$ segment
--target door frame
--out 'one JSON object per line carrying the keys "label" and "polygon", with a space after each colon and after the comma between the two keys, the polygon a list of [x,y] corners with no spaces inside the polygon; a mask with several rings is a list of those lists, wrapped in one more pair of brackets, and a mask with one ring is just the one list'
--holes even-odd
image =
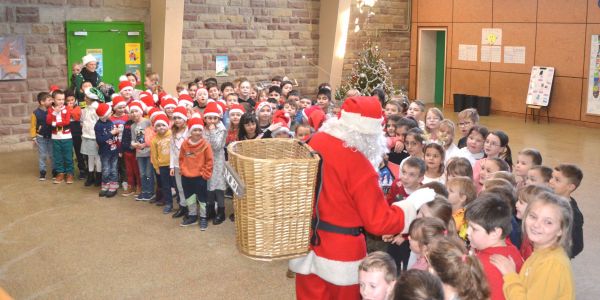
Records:
{"label": "door frame", "polygon": [[[444,69],[443,76],[442,107],[445,106],[446,98],[446,79],[447,65],[448,65],[447,61],[448,57],[447,53],[448,45],[448,28],[446,27],[432,26],[434,27],[422,26],[418,26],[417,29],[417,67],[415,79],[416,81],[415,88],[416,86],[415,96],[416,94],[416,99],[420,99],[419,78],[419,74],[421,71],[421,51],[422,51],[421,47],[422,33],[425,31],[445,31],[444,56]],[[435,98],[434,101],[435,104]]]}

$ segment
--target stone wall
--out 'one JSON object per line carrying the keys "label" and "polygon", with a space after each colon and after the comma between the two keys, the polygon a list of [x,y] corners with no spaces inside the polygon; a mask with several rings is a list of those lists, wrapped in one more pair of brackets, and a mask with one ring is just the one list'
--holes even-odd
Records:
{"label": "stone wall", "polygon": [[[351,72],[352,67],[358,56],[358,52],[362,50],[366,41],[370,40],[376,43],[384,54],[384,59],[391,68],[392,79],[395,88],[403,87],[408,87],[409,75],[410,43],[410,33],[408,30],[410,24],[408,0],[378,0],[370,11],[373,14],[369,16],[369,8],[363,8],[362,14],[357,7],[357,0],[352,0],[347,40],[342,79],[343,83]],[[355,33],[355,21],[358,19],[360,30]]]}
{"label": "stone wall", "polygon": [[[37,106],[36,95],[41,91],[47,91],[50,85],[55,84],[63,88],[67,86],[67,71],[65,21],[72,20],[101,21],[108,17],[115,21],[143,21],[146,25],[146,40],[149,41],[150,33],[149,29],[150,21],[149,11],[150,5],[150,0],[27,0],[2,0],[0,4],[0,36],[21,35],[25,37],[28,68],[26,80],[0,81],[0,152],[26,148],[30,148],[29,129],[30,114]],[[147,41],[146,48],[150,47]],[[150,51],[146,49],[148,56]]]}
{"label": "stone wall", "polygon": [[215,55],[225,55],[229,57],[230,72],[228,77],[218,77],[219,82],[231,81],[239,77],[247,77],[252,81],[269,80],[275,75],[287,76],[298,81],[300,91],[316,97],[317,77],[317,68],[311,65],[318,64],[319,18],[320,1],[298,0],[185,0],[181,76],[184,82],[190,81],[199,76],[206,78],[215,76]]}

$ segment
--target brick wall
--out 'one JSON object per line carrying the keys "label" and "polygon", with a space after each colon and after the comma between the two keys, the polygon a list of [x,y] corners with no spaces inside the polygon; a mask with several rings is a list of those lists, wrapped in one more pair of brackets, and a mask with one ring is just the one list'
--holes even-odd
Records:
{"label": "brick wall", "polygon": [[298,89],[303,93],[315,94],[317,84],[317,69],[308,63],[317,64],[318,48],[319,1],[297,0],[186,0],[184,11],[183,41],[181,75],[183,81],[189,81],[198,76],[211,77],[215,76],[215,55],[228,55],[230,67],[229,77],[218,77],[219,82],[232,81],[236,78],[243,76],[253,81],[270,80],[273,75],[283,75],[296,79],[299,85]]}
{"label": "brick wall", "polygon": [[[403,87],[408,87],[409,73],[410,45],[410,32],[402,31],[409,27],[410,21],[407,14],[408,8],[408,0],[378,0],[375,4],[371,11],[374,15],[367,17],[369,10],[364,7],[362,15],[356,5],[357,0],[352,0],[350,18],[342,78],[342,83],[350,73],[354,62],[356,61],[359,51],[363,49],[363,46],[369,39],[377,44],[383,53],[387,53],[383,58],[391,69],[392,79],[395,88]],[[355,21],[358,17],[360,27],[360,31],[355,32]]]}
{"label": "brick wall", "polygon": [[36,94],[41,91],[47,91],[50,85],[55,84],[63,88],[67,86],[67,71],[65,27],[65,20],[80,20],[99,21],[108,16],[115,21],[121,21],[128,20],[145,22],[147,41],[150,37],[149,25],[150,19],[149,14],[150,0],[28,0],[2,0],[0,4],[0,36],[21,35],[25,37],[28,71],[26,80],[0,81],[0,152],[27,148],[31,147],[28,130],[31,112],[37,107]]}

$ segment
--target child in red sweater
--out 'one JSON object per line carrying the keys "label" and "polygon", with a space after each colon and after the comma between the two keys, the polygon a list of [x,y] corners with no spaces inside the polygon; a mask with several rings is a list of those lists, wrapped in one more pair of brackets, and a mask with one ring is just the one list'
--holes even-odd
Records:
{"label": "child in red sweater", "polygon": [[503,300],[505,297],[502,289],[504,281],[502,273],[490,262],[491,256],[495,254],[511,257],[515,263],[517,272],[519,271],[523,263],[523,259],[520,254],[519,250],[506,238],[512,229],[511,222],[512,213],[510,207],[506,201],[496,194],[483,192],[477,199],[466,206],[466,217],[468,224],[467,231],[468,239],[470,240],[472,249],[481,263],[490,288],[490,300]]}
{"label": "child in red sweater", "polygon": [[66,183],[72,184],[74,179],[73,162],[73,145],[70,127],[71,109],[65,105],[65,93],[61,90],[55,90],[52,94],[54,101],[54,107],[49,107],[46,119],[46,123],[51,126],[52,130],[53,152],[53,158],[57,173],[58,173],[54,182],[56,185],[66,180]]}

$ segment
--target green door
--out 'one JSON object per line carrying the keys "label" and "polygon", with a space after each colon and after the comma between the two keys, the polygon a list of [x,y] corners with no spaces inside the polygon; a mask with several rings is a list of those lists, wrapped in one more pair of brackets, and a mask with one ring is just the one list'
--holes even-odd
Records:
{"label": "green door", "polygon": [[444,31],[437,31],[436,36],[436,62],[435,81],[434,102],[437,107],[442,107],[444,102],[444,88],[445,80],[444,76],[445,70],[445,44],[446,40],[445,36],[446,32]]}
{"label": "green door", "polygon": [[97,57],[99,61],[98,72],[102,75],[103,82],[112,84],[118,91],[118,78],[128,72],[136,74],[141,85],[143,84],[145,77],[144,30],[144,26],[142,22],[100,22],[66,21],[68,72],[68,78],[70,78],[72,70],[71,65],[76,62],[81,62],[83,56],[89,53]]}

